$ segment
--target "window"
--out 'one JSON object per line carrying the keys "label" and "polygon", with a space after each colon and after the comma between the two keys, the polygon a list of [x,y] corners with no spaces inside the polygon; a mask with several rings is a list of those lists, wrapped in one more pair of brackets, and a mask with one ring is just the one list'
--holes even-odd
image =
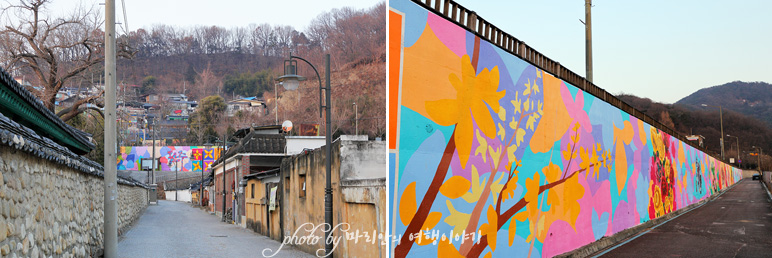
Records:
{"label": "window", "polygon": [[288,176],[286,177],[285,178],[285,179],[283,183],[285,188],[285,193],[289,193],[290,191],[290,177]]}
{"label": "window", "polygon": [[251,198],[254,199],[255,197],[254,193],[255,191],[255,185],[253,182],[251,185]]}
{"label": "window", "polygon": [[306,196],[306,176],[304,175],[299,175],[299,183],[300,187],[299,196],[301,198],[305,198]]}

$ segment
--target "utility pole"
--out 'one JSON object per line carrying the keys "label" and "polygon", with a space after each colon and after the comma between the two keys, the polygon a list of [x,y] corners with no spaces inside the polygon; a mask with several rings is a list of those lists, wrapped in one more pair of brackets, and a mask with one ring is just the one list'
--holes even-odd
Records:
{"label": "utility pole", "polygon": [[358,110],[357,112],[358,107],[355,101],[353,104],[353,105],[355,109],[355,135],[358,135]]}
{"label": "utility pole", "polygon": [[722,113],[723,114],[721,105],[720,107],[719,105],[720,122],[721,134],[720,144],[721,146],[721,156],[723,162],[725,160],[724,141],[723,119]]}
{"label": "utility pole", "polygon": [[175,162],[175,201],[178,201],[178,197],[177,193],[178,189],[178,179],[179,163],[176,159]]}
{"label": "utility pole", "polygon": [[586,37],[586,78],[589,82],[593,82],[592,54],[592,37],[591,14],[591,6],[592,8],[591,0],[585,0],[585,15]]}
{"label": "utility pole", "polygon": [[228,134],[224,133],[223,138],[223,146],[220,152],[220,157],[222,160],[223,171],[222,173],[223,189],[222,206],[223,204],[222,213],[222,222],[226,222],[226,198],[227,194],[226,185],[226,167],[225,152],[225,148],[227,139],[227,135]]}
{"label": "utility pole", "polygon": [[106,0],[105,5],[105,109],[104,144],[104,194],[104,222],[103,226],[104,234],[104,257],[110,258],[117,257],[117,212],[116,208],[117,186],[117,161],[116,108],[116,55],[115,32],[115,0]]}
{"label": "utility pole", "polygon": [[156,141],[155,143],[156,138],[155,137],[156,133],[155,122],[155,116],[153,116],[152,125],[152,152],[151,156],[153,160],[152,167],[151,178],[152,176],[152,184],[156,184],[156,179],[155,181],[154,173],[156,169],[155,147]]}

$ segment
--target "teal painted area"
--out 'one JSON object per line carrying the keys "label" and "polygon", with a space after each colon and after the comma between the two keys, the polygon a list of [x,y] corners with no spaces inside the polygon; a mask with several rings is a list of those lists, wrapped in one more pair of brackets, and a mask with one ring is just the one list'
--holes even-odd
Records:
{"label": "teal painted area", "polygon": [[[403,106],[401,109],[401,115],[399,147],[400,149],[399,170],[403,171],[408,160],[423,142],[437,130],[441,131],[444,138],[445,145],[449,141],[448,137],[452,134],[455,127],[451,126],[444,127],[439,125],[427,118],[409,108]],[[403,173],[399,173],[399,178],[396,180],[401,180]]]}

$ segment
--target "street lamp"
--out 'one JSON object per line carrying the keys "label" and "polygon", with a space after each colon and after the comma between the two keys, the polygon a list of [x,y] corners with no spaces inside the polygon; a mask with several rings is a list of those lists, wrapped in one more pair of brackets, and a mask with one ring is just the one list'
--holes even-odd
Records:
{"label": "street lamp", "polygon": [[761,148],[761,147],[752,146],[752,148],[756,149],[756,148],[760,151],[757,154],[758,160],[758,164],[759,174],[762,175],[762,169],[761,158],[763,151]]}
{"label": "street lamp", "polygon": [[729,137],[733,137],[736,138],[737,144],[737,161],[735,162],[739,162],[740,158],[740,150],[739,141],[739,137],[735,136],[732,136],[728,134],[725,136]]}
{"label": "street lamp", "polygon": [[722,108],[720,105],[718,106],[703,104],[701,104],[701,106],[706,107],[718,107],[719,109],[720,118],[721,134],[721,138],[720,142],[721,148],[721,154],[722,162],[725,158],[724,147],[724,140],[723,123],[722,112]]}
{"label": "street lamp", "polygon": [[[294,56],[290,53],[290,58],[284,62],[284,75],[278,78],[277,81],[281,82],[286,90],[294,90],[298,88],[300,82],[307,79],[296,74],[297,62],[295,59],[301,60],[308,64],[315,72],[319,81],[320,111],[320,118],[322,115],[322,107],[326,112],[325,118],[326,126],[326,137],[325,154],[326,176],[325,199],[325,223],[329,226],[329,230],[325,234],[325,254],[329,256],[332,252],[333,244],[330,240],[332,235],[332,205],[331,168],[331,160],[332,156],[331,149],[331,101],[330,72],[330,55],[325,53],[325,81],[326,87],[322,86],[321,78],[316,67],[306,60],[300,57]],[[325,93],[325,100],[324,105],[322,105],[322,89]]]}
{"label": "street lamp", "polygon": [[358,135],[358,118],[357,105],[355,101],[352,105],[354,106],[355,110],[355,135]]}

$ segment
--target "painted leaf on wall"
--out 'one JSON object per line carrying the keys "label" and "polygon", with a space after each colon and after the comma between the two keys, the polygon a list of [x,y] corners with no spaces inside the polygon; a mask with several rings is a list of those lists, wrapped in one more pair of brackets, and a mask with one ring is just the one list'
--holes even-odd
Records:
{"label": "painted leaf on wall", "polygon": [[455,208],[450,200],[446,200],[446,204],[450,214],[443,221],[452,227],[453,227],[453,231],[457,233],[463,232],[467,226],[469,222],[471,214],[461,212],[455,209]]}
{"label": "painted leaf on wall", "polygon": [[401,195],[399,207],[399,212],[401,221],[404,225],[408,225],[417,211],[417,207],[415,195],[415,188],[416,182],[411,182],[404,190]]}
{"label": "painted leaf on wall", "polygon": [[479,228],[486,237],[489,245],[492,251],[495,251],[496,247],[496,243],[498,230],[498,215],[495,208],[490,204],[487,210],[487,214],[488,222],[484,224]]}
{"label": "painted leaf on wall", "polygon": [[440,192],[445,196],[451,199],[456,199],[462,196],[468,192],[470,188],[471,184],[467,179],[461,176],[453,176],[444,182],[440,188]]}

